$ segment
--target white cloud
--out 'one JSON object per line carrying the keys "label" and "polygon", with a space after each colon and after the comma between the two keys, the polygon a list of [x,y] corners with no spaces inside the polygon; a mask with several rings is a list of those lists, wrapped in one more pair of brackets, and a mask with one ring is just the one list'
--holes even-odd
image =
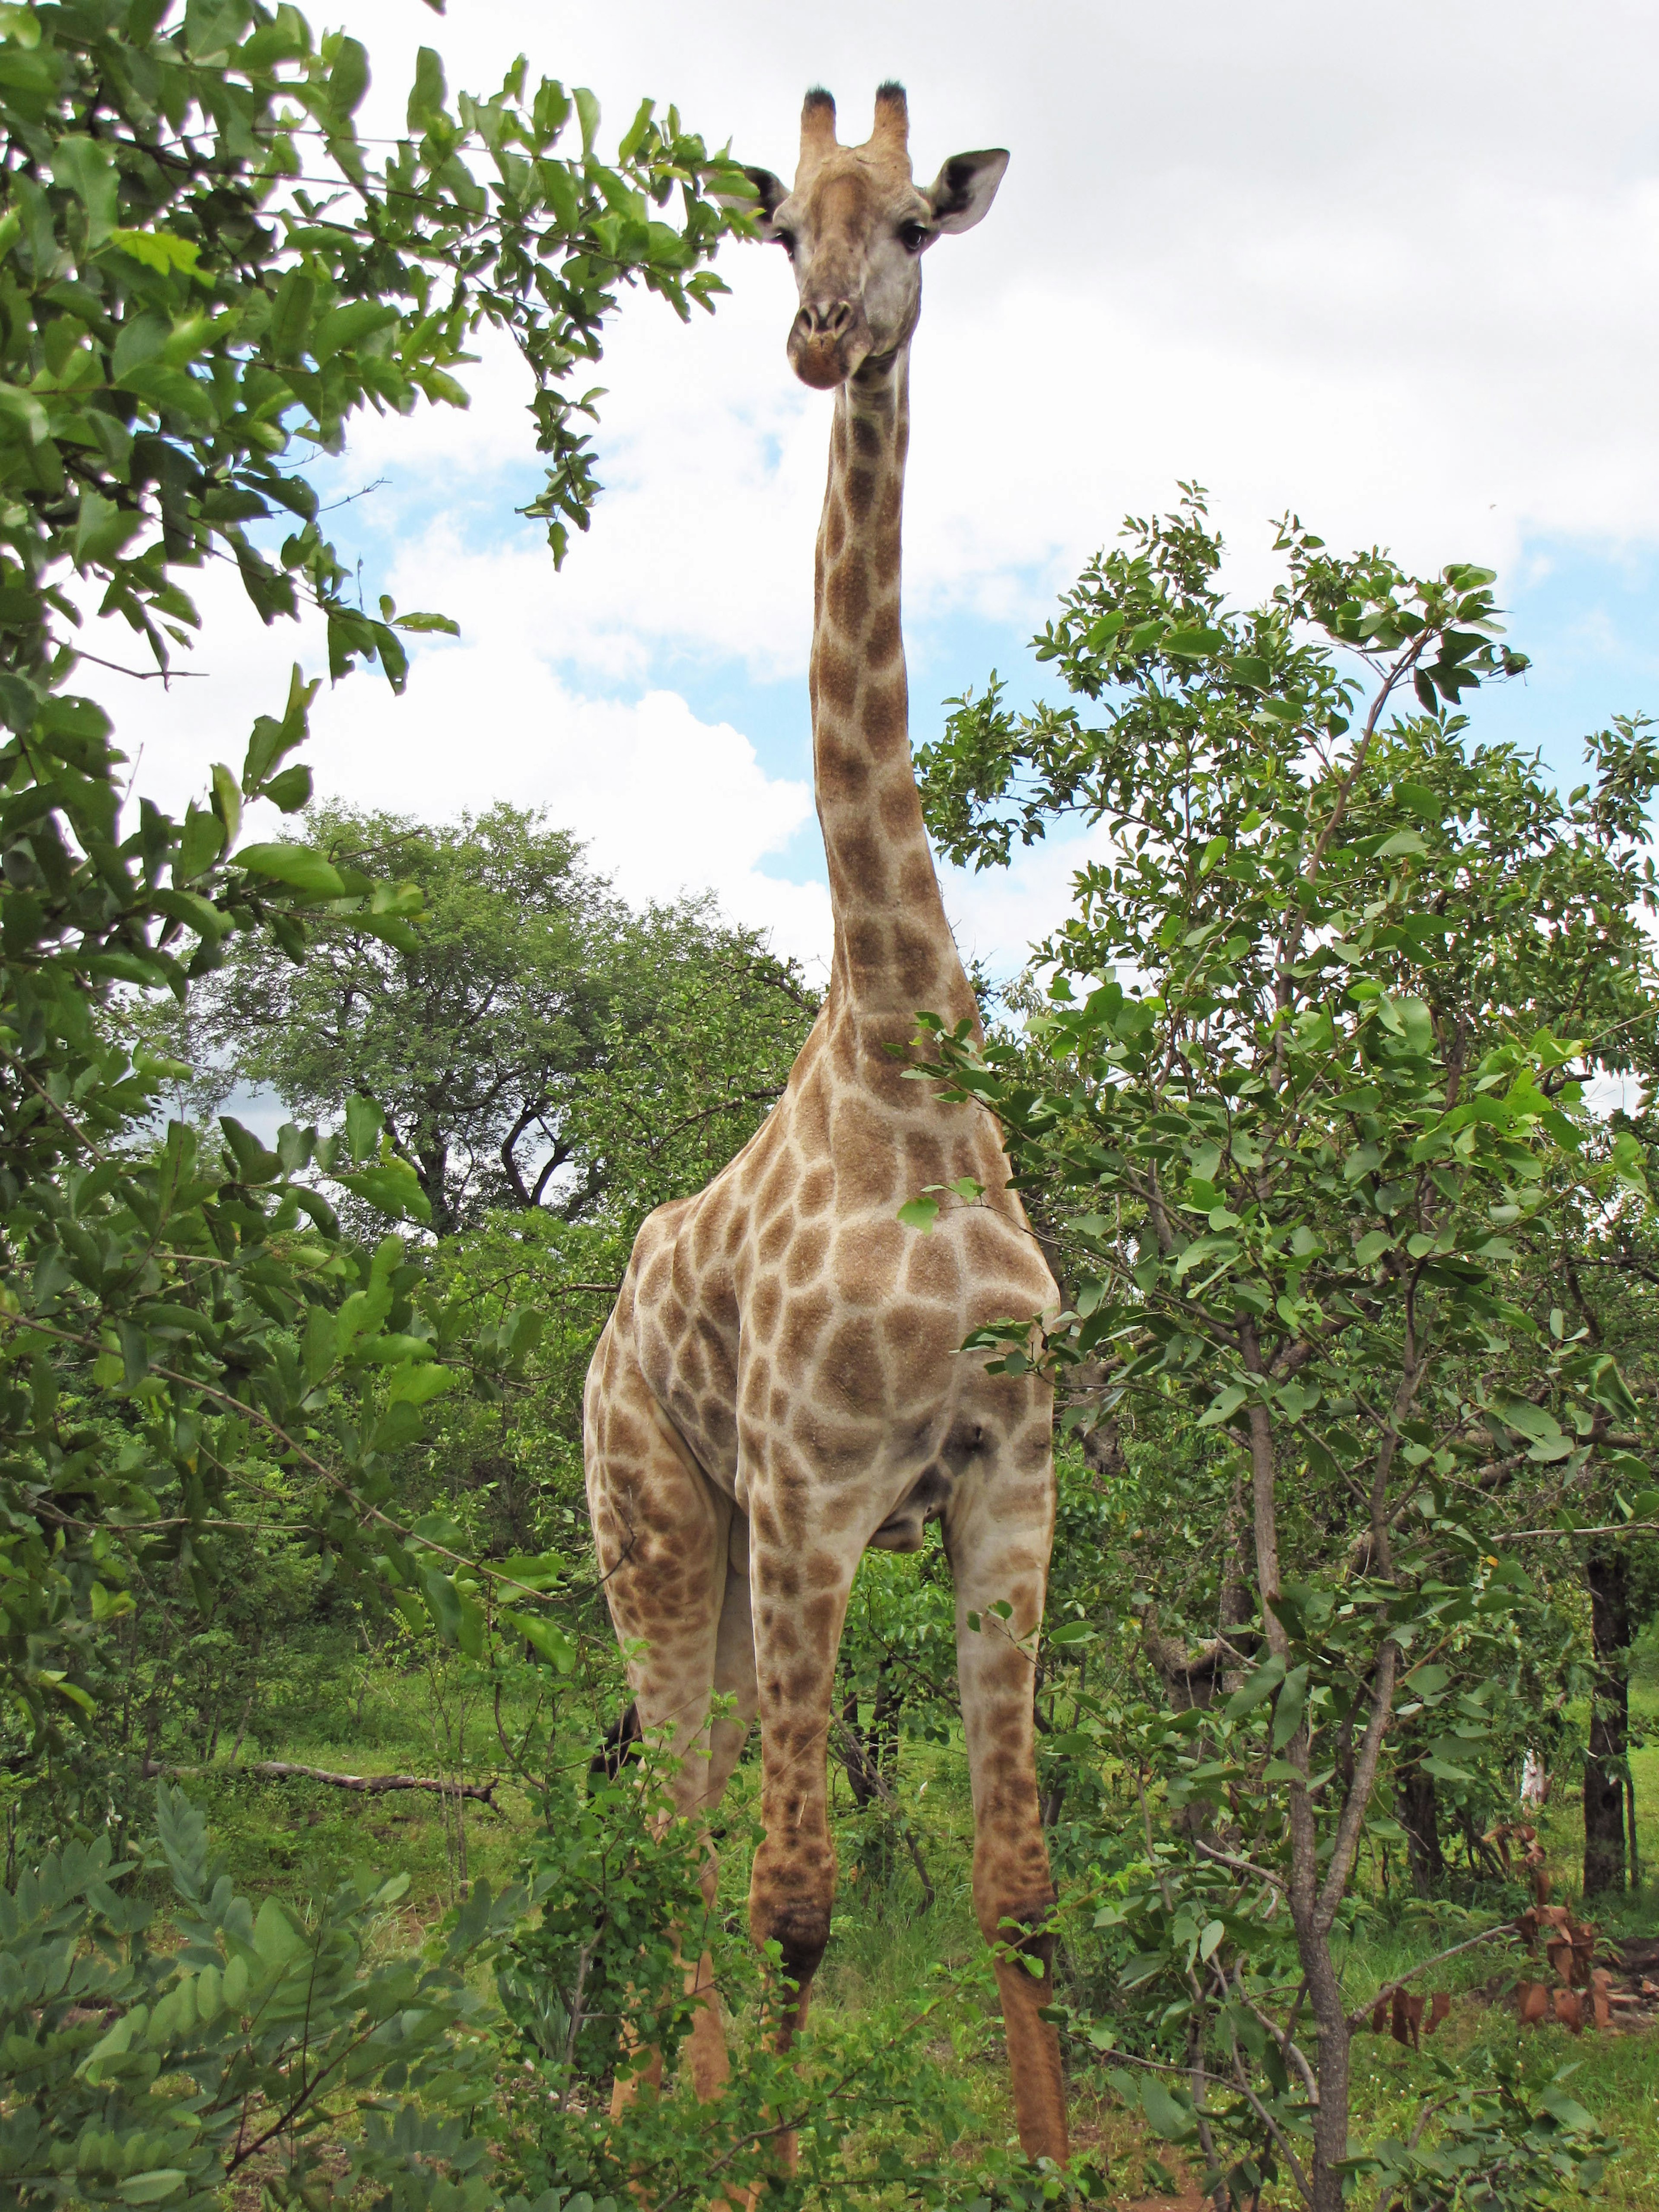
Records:
{"label": "white cloud", "polygon": [[[419,647],[407,692],[396,698],[374,670],[318,693],[307,750],[320,796],[436,819],[482,810],[497,799],[540,808],[589,842],[591,860],[636,905],[712,888],[730,916],[769,931],[777,950],[816,963],[828,952],[828,894],[819,883],[793,883],[764,867],[811,814],[810,785],[767,775],[747,738],[728,724],[701,722],[678,694],[655,689],[632,701],[584,695],[556,670],[548,654],[543,606],[558,587],[546,559],[520,552],[466,557],[440,544],[431,559],[449,571],[446,602],[465,617],[465,641]],[[214,572],[198,582],[204,631],[201,672],[163,690],[87,666],[85,686],[108,704],[136,770],[135,787],[175,811],[203,792],[210,763],[221,759],[238,771],[254,715],[281,709],[295,659],[313,673],[326,663],[319,622],[261,626],[232,574]],[[276,834],[274,810],[259,806],[249,817],[254,835]]]}

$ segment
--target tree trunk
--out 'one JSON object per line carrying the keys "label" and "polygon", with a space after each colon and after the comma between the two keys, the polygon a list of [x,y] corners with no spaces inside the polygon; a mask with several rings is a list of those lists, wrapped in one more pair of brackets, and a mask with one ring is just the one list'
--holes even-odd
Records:
{"label": "tree trunk", "polygon": [[1626,1802],[1629,1774],[1627,1646],[1630,1641],[1628,1563],[1625,1550],[1616,1544],[1594,1546],[1587,1557],[1585,1571],[1591,1600],[1595,1674],[1583,1789],[1584,1840],[1583,1896],[1624,1890],[1626,1880]]}
{"label": "tree trunk", "polygon": [[1398,1784],[1397,1807],[1400,1823],[1406,1832],[1410,1869],[1414,1889],[1419,1896],[1431,1896],[1444,1875],[1444,1860],[1438,1827],[1438,1812],[1435,1778],[1414,1763],[1401,1767]]}

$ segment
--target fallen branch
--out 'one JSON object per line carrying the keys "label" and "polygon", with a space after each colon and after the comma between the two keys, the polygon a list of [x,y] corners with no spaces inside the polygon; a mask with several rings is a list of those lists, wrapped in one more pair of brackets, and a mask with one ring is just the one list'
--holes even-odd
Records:
{"label": "fallen branch", "polygon": [[[372,1795],[407,1790],[424,1791],[447,1796],[482,1801],[495,1808],[493,1794],[499,1783],[495,1778],[486,1784],[471,1784],[403,1774],[359,1777],[283,1761],[260,1761],[239,1771],[260,1779],[305,1778],[351,1791]],[[167,1766],[147,1760],[142,1768],[146,1776],[193,1777],[204,1770]]]}
{"label": "fallen branch", "polygon": [[1500,1924],[1417,1963],[1401,1976],[1382,1985],[1365,2004],[1348,2015],[1346,2025],[1350,2032],[1356,2032],[1364,2027],[1376,2008],[1391,1999],[1394,1994],[1418,1974],[1449,1959],[1502,1936],[1518,1933],[1520,1923],[1510,1922]]}

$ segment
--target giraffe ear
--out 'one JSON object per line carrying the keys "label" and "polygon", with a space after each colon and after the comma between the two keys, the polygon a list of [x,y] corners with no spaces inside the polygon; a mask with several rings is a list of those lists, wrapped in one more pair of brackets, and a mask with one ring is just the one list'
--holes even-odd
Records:
{"label": "giraffe ear", "polygon": [[933,206],[935,227],[940,233],[959,233],[971,228],[988,214],[1010,159],[1006,149],[990,149],[958,155],[947,160],[934,183],[924,194]]}
{"label": "giraffe ear", "polygon": [[746,198],[740,199],[733,195],[720,193],[711,195],[722,204],[741,210],[757,220],[761,237],[769,241],[775,237],[771,220],[777,208],[787,194],[787,188],[775,173],[763,167],[744,165],[743,172],[758,196],[758,205]]}

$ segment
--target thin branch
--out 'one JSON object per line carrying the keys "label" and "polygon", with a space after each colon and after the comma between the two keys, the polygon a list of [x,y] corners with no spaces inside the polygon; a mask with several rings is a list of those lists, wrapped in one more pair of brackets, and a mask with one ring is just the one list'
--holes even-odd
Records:
{"label": "thin branch", "polygon": [[173,680],[208,680],[211,672],[195,670],[181,670],[166,667],[146,671],[137,671],[105,659],[82,648],[74,648],[76,661],[86,661],[137,680],[161,680],[165,687]]}

